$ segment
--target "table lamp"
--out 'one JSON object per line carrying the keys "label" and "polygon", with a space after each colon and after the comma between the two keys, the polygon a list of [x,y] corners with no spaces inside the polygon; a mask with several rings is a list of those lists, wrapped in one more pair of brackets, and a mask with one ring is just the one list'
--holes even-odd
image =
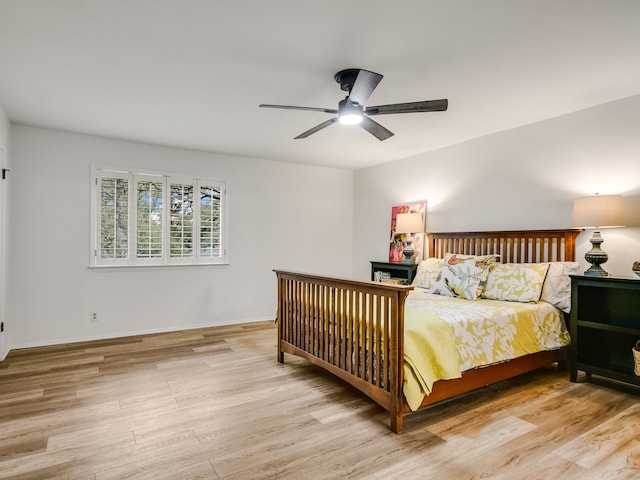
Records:
{"label": "table lamp", "polygon": [[592,265],[583,274],[587,276],[596,276],[601,277],[610,275],[600,266],[608,260],[608,255],[599,247],[603,242],[599,229],[604,228],[620,227],[624,225],[623,205],[622,196],[618,195],[596,195],[594,196],[581,197],[574,200],[573,207],[573,226],[583,228],[594,228],[593,236],[590,240],[592,247],[585,255],[585,259]]}
{"label": "table lamp", "polygon": [[395,234],[407,234],[406,241],[403,251],[403,263],[413,263],[412,257],[415,253],[412,246],[413,238],[413,234],[420,232],[424,229],[423,222],[423,217],[421,213],[398,213],[396,216],[396,227]]}

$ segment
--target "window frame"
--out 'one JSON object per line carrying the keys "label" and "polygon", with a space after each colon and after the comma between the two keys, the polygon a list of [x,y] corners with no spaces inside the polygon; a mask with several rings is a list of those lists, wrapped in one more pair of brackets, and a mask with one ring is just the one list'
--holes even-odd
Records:
{"label": "window frame", "polygon": [[[91,166],[91,223],[90,246],[90,268],[119,267],[172,266],[229,265],[228,246],[228,189],[225,181],[213,180],[209,178],[195,177],[156,171],[136,171],[128,169]],[[128,217],[127,239],[128,249],[126,258],[104,258],[99,254],[100,247],[102,211],[101,206],[101,178],[119,178],[128,180]],[[162,256],[152,258],[138,257],[138,181],[157,181],[160,178],[162,182]],[[172,184],[193,185],[193,221],[191,247],[192,255],[185,257],[172,257],[170,253],[170,215],[171,195],[170,188]],[[200,197],[201,187],[212,187],[220,192],[219,208],[220,248],[219,255],[203,256],[200,247],[203,224],[200,210],[202,201]]]}

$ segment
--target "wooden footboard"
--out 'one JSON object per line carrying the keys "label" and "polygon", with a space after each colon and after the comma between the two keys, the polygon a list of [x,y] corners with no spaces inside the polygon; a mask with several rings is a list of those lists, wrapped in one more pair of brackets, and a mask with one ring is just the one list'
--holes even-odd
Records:
{"label": "wooden footboard", "polygon": [[322,367],[357,388],[391,413],[391,429],[398,432],[402,429],[403,393],[403,355],[404,305],[406,297],[413,287],[381,283],[367,282],[280,271],[276,271],[278,282],[278,339],[277,360],[282,363],[284,359],[284,353],[296,354]]}

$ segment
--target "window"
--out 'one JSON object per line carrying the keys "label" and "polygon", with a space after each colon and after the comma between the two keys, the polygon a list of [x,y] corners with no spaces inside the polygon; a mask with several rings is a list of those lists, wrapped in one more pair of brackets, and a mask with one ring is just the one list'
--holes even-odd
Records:
{"label": "window", "polygon": [[225,235],[226,207],[226,191],[225,182],[157,174],[97,169],[93,169],[92,237],[92,266],[122,266],[192,264],[216,264],[227,263]]}

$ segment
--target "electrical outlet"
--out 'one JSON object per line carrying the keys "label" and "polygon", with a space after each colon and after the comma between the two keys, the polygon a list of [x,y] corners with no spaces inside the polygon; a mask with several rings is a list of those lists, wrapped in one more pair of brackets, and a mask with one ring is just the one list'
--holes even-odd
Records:
{"label": "electrical outlet", "polygon": [[98,320],[98,316],[96,312],[91,312],[90,315],[90,321],[93,322],[97,322]]}

